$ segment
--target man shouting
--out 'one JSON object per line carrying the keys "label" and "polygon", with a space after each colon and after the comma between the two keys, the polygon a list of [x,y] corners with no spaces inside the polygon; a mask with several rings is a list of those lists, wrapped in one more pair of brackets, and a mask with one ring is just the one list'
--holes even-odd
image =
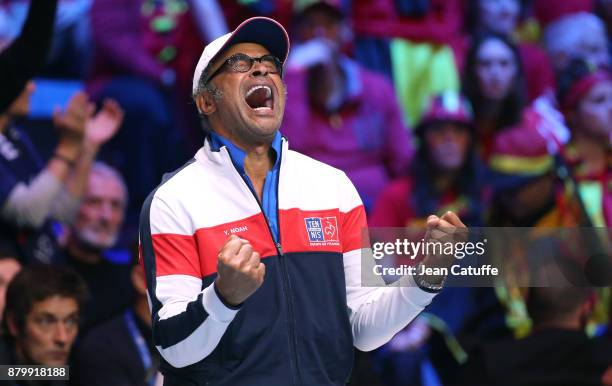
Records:
{"label": "man shouting", "polygon": [[[364,209],[356,190],[343,172],[288,149],[288,142],[279,132],[287,96],[282,78],[283,64],[289,51],[289,39],[283,27],[272,19],[257,17],[244,21],[236,30],[207,44],[194,73],[193,95],[208,132],[204,145],[186,165],[166,178],[146,200],[141,214],[140,239],[152,314],[154,342],[163,357],[161,368],[167,385],[283,386],[288,385],[345,385],[352,371],[353,349],[372,350],[387,342],[425,307],[441,287],[442,277],[411,278],[416,285],[400,287],[361,287],[362,229],[367,227]],[[448,235],[464,224],[450,211],[441,218],[430,216],[428,230]]]}

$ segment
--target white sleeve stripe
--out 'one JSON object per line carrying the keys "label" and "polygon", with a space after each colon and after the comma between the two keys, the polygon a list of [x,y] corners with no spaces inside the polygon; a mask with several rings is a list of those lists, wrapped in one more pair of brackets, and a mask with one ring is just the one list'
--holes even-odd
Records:
{"label": "white sleeve stripe", "polygon": [[238,310],[233,310],[226,307],[216,295],[212,284],[201,291],[202,280],[186,275],[169,275],[156,278],[156,289],[155,294],[162,306],[154,319],[153,332],[155,343],[163,357],[172,365],[176,367],[183,367],[198,362],[210,354],[216,347]]}
{"label": "white sleeve stripe", "polygon": [[[355,347],[363,351],[369,351],[379,347],[387,342],[418,315],[431,301],[435,295],[422,290],[417,287],[384,286],[384,282],[377,286],[366,287],[362,285],[361,279],[362,260],[361,256],[372,256],[367,250],[355,250],[344,254],[344,262],[347,298],[347,304],[349,308],[351,325]],[[375,263],[369,259],[363,262],[363,269],[368,269]]]}
{"label": "white sleeve stripe", "polygon": [[218,296],[214,288],[214,283],[207,287],[203,291],[203,297],[202,299],[204,308],[208,312],[209,316],[219,322],[224,323],[228,323],[232,321],[239,309],[231,309],[226,306],[221,300]]}
{"label": "white sleeve stripe", "polygon": [[207,357],[216,347],[228,326],[230,322],[220,322],[212,318],[208,318],[184,340],[172,346],[165,348],[157,345],[157,349],[167,362],[178,369],[198,362]]}

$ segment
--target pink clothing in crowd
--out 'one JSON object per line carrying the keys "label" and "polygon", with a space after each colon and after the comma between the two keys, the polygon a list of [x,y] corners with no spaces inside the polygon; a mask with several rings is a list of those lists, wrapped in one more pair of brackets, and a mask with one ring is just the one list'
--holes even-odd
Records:
{"label": "pink clothing in crowd", "polygon": [[545,51],[538,45],[531,43],[520,43],[518,46],[520,55],[526,78],[527,88],[527,96],[529,103],[548,91],[554,91],[556,87],[555,82],[554,71],[549,58]]}
{"label": "pink clothing in crowd", "polygon": [[307,91],[307,71],[299,69],[289,70],[285,76],[288,92],[288,99],[281,132],[287,138],[293,149],[344,171],[355,185],[367,209],[372,207],[379,193],[391,179],[405,171],[414,153],[408,132],[405,128],[393,88],[386,78],[355,65],[358,86],[352,89],[357,90],[341,108],[339,113],[331,116],[311,108]]}
{"label": "pink clothing in crowd", "polygon": [[583,12],[593,12],[595,0],[534,0],[533,5],[534,14],[539,22],[541,23],[544,28],[548,25],[564,16],[574,13]]}
{"label": "pink clothing in crowd", "polygon": [[426,41],[434,43],[449,44],[459,37],[462,30],[463,16],[463,0],[430,0],[430,9],[423,17],[413,17],[401,16],[396,8],[394,0],[353,0],[352,5],[352,16],[356,35],[379,37],[397,37],[417,41]]}
{"label": "pink clothing in crowd", "polygon": [[[171,68],[176,72],[176,85],[188,95],[191,88],[192,72],[201,52],[202,40],[189,11],[177,16],[174,27],[165,33],[156,32],[152,28],[152,18],[157,15],[145,16],[142,10],[144,1],[124,0],[96,0],[93,4],[91,12],[92,31],[96,50],[92,72],[91,88],[94,92],[107,81],[116,76],[129,75],[147,79],[158,85],[162,85],[162,75],[166,69]],[[177,53],[166,63],[157,58],[164,47],[169,47]]]}

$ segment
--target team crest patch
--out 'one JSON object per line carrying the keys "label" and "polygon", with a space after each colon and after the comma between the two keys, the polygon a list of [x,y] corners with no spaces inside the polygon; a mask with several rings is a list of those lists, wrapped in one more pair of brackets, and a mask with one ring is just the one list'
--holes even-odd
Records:
{"label": "team crest patch", "polygon": [[335,216],[330,217],[309,217],[304,219],[308,236],[308,239],[312,245],[339,245],[339,241],[337,220]]}

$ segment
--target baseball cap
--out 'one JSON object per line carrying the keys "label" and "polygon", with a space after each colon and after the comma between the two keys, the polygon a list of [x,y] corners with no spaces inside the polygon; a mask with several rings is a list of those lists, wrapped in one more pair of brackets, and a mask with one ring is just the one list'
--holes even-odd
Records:
{"label": "baseball cap", "polygon": [[414,131],[419,135],[423,135],[427,128],[431,125],[438,122],[450,122],[463,125],[473,129],[473,114],[471,105],[468,99],[464,96],[454,91],[446,91],[432,97],[421,120]]}
{"label": "baseball cap", "polygon": [[288,35],[285,29],[281,24],[274,20],[266,17],[254,17],[244,21],[232,32],[226,34],[214,40],[205,47],[195,69],[192,87],[192,91],[195,95],[202,74],[209,64],[217,58],[224,50],[232,45],[240,43],[256,43],[261,45],[270,51],[270,53],[284,62],[288,55],[290,43]]}

